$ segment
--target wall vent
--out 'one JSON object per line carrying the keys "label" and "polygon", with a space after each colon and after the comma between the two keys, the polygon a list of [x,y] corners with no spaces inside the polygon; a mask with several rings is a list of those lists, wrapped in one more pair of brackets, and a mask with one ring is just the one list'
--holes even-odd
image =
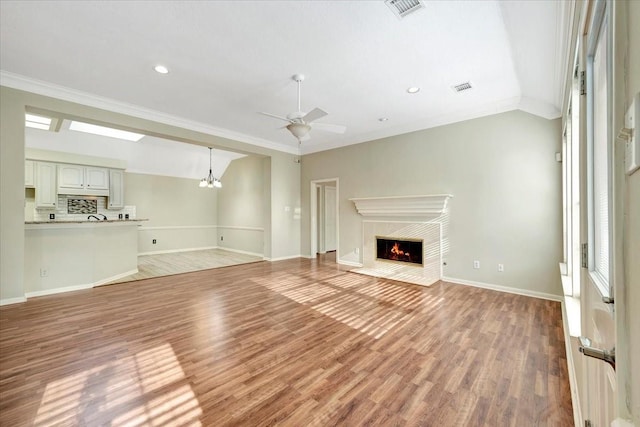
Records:
{"label": "wall vent", "polygon": [[401,19],[414,12],[424,7],[423,0],[385,0],[385,3],[398,18]]}
{"label": "wall vent", "polygon": [[455,92],[460,92],[472,89],[472,86],[470,82],[466,82],[464,83],[459,84],[452,86],[452,87]]}

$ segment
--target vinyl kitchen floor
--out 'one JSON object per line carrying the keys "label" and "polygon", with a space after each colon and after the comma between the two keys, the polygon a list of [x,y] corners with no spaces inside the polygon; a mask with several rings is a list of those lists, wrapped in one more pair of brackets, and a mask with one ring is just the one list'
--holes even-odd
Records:
{"label": "vinyl kitchen floor", "polygon": [[138,256],[138,273],[110,282],[109,284],[119,283],[157,277],[235,265],[263,261],[262,257],[231,252],[223,249],[210,249],[206,250],[202,250],[172,253]]}

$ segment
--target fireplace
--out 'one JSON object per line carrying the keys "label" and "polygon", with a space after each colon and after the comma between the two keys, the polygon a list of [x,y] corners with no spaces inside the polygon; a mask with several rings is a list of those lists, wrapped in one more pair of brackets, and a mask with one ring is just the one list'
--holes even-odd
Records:
{"label": "fireplace", "polygon": [[360,266],[352,272],[425,286],[431,286],[443,277],[443,251],[448,246],[447,233],[449,216],[447,202],[452,196],[448,194],[433,194],[435,195],[391,196],[359,198],[352,199],[359,214],[363,216],[362,227],[362,249],[360,253],[356,250],[354,254],[362,257]]}
{"label": "fireplace", "polygon": [[400,238],[376,236],[376,260],[388,261],[404,263],[415,264],[419,266],[423,266],[423,239]]}

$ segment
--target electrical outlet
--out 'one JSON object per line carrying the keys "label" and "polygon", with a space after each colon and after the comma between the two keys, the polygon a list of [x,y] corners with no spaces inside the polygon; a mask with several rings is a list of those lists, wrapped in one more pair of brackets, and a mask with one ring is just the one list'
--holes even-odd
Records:
{"label": "electrical outlet", "polygon": [[476,260],[474,261],[473,262],[473,268],[476,269],[480,269],[480,261]]}
{"label": "electrical outlet", "polygon": [[498,272],[504,272],[504,264],[498,264],[497,268]]}
{"label": "electrical outlet", "polygon": [[153,239],[152,241],[152,245],[153,243],[154,245],[157,243],[157,239]]}
{"label": "electrical outlet", "polygon": [[47,277],[48,275],[48,269],[46,268],[41,268],[40,271],[40,276],[43,277]]}
{"label": "electrical outlet", "polygon": [[354,254],[359,254],[359,247],[356,247],[354,252],[356,253]]}

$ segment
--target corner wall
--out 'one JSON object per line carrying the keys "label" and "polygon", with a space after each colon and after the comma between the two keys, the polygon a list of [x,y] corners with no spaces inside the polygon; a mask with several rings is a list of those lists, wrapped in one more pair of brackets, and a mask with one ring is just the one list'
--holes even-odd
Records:
{"label": "corner wall", "polygon": [[0,98],[0,163],[0,302],[5,303],[24,301],[24,250],[25,246],[24,223],[24,205],[25,201],[24,178],[24,116],[25,112],[24,105],[19,101],[19,97],[15,92],[2,90]]}
{"label": "corner wall", "polygon": [[[448,235],[444,250],[444,276],[470,283],[495,285],[542,296],[562,296],[558,267],[562,251],[561,166],[555,159],[555,153],[561,151],[560,120],[547,120],[518,110],[500,114],[304,156],[302,160],[301,186],[303,207],[301,245],[304,255],[309,255],[309,189],[311,180],[338,177],[340,181],[339,219],[340,223],[340,252],[342,261],[363,262],[354,250],[362,247],[362,217],[358,215],[349,198],[450,193],[454,196],[449,202]],[[473,269],[473,260],[480,260],[481,269]],[[497,272],[497,263],[504,264],[504,272]]]}
{"label": "corner wall", "polygon": [[218,212],[217,243],[218,247],[240,252],[264,256],[264,236],[265,220],[263,216],[264,204],[263,166],[264,158],[255,156],[249,156],[234,160],[230,163],[221,179],[223,186],[215,191],[219,191],[217,208]]}

